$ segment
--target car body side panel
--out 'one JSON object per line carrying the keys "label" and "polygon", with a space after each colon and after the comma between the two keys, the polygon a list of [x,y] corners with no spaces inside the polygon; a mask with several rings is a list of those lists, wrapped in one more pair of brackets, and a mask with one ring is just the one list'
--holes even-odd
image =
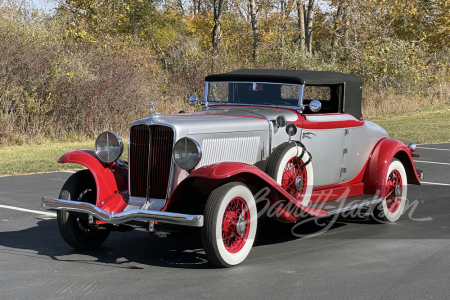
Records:
{"label": "car body side panel", "polygon": [[307,151],[311,153],[312,157],[312,161],[311,161],[314,171],[314,179],[313,183],[314,187],[323,186],[338,183],[340,180],[341,169],[343,165],[344,156],[343,151],[345,143],[345,128],[339,128],[337,129],[302,129],[301,141],[305,147]]}
{"label": "car body side panel", "polygon": [[350,180],[353,178],[362,170],[374,148],[381,138],[388,138],[388,135],[384,129],[372,122],[366,120],[362,126],[348,128],[345,138],[345,144],[346,152],[344,155],[344,164],[345,172],[341,173],[340,181],[345,182]]}

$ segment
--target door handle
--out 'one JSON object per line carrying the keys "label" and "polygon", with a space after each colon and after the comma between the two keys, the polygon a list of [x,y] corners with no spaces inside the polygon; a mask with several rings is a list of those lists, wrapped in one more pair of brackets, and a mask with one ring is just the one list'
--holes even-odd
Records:
{"label": "door handle", "polygon": [[303,132],[303,136],[306,136],[304,135],[308,136],[312,135],[316,136],[317,135],[312,132]]}

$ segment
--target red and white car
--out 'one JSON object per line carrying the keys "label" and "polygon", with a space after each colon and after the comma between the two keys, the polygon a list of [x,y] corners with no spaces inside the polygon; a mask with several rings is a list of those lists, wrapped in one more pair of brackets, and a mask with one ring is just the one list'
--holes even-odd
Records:
{"label": "red and white car", "polygon": [[[122,160],[123,143],[118,135],[109,131],[101,133],[96,141],[95,150],[74,150],[66,153],[59,159],[59,163],[78,163],[88,168],[72,175],[64,185],[58,198],[42,198],[43,207],[58,209],[58,225],[63,238],[72,248],[83,249],[97,247],[105,241],[111,231],[126,231],[139,228],[159,234],[167,234],[175,231],[200,230],[205,252],[210,262],[221,267],[237,265],[247,257],[253,245],[259,216],[264,213],[282,222],[294,222],[309,217],[322,217],[362,208],[370,208],[371,217],[379,221],[396,222],[406,206],[407,184],[420,184],[423,173],[415,168],[412,157],[415,145],[392,140],[379,125],[363,119],[361,111],[362,83],[360,78],[354,75],[332,72],[277,70],[238,70],[233,72],[207,76],[205,95],[201,111],[168,115],[155,114],[132,123],[128,139],[128,159]],[[198,101],[193,95],[189,101],[195,105]]]}

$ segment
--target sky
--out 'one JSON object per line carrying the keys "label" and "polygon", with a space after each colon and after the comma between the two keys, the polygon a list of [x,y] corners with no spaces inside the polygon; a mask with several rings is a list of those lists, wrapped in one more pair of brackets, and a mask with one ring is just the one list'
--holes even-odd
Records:
{"label": "sky", "polygon": [[57,2],[53,0],[31,0],[31,5],[35,6],[37,8],[42,9],[46,11],[50,11],[51,10],[57,6]]}

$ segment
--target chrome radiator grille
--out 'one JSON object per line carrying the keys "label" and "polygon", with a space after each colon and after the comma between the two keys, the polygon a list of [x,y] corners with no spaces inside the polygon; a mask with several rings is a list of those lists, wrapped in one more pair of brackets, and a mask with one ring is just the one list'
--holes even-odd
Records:
{"label": "chrome radiator grille", "polygon": [[131,128],[130,135],[129,163],[130,173],[130,195],[137,197],[145,197],[157,199],[166,199],[168,187],[170,177],[172,160],[172,152],[174,133],[170,127],[155,125],[151,126],[143,125],[136,125]]}

